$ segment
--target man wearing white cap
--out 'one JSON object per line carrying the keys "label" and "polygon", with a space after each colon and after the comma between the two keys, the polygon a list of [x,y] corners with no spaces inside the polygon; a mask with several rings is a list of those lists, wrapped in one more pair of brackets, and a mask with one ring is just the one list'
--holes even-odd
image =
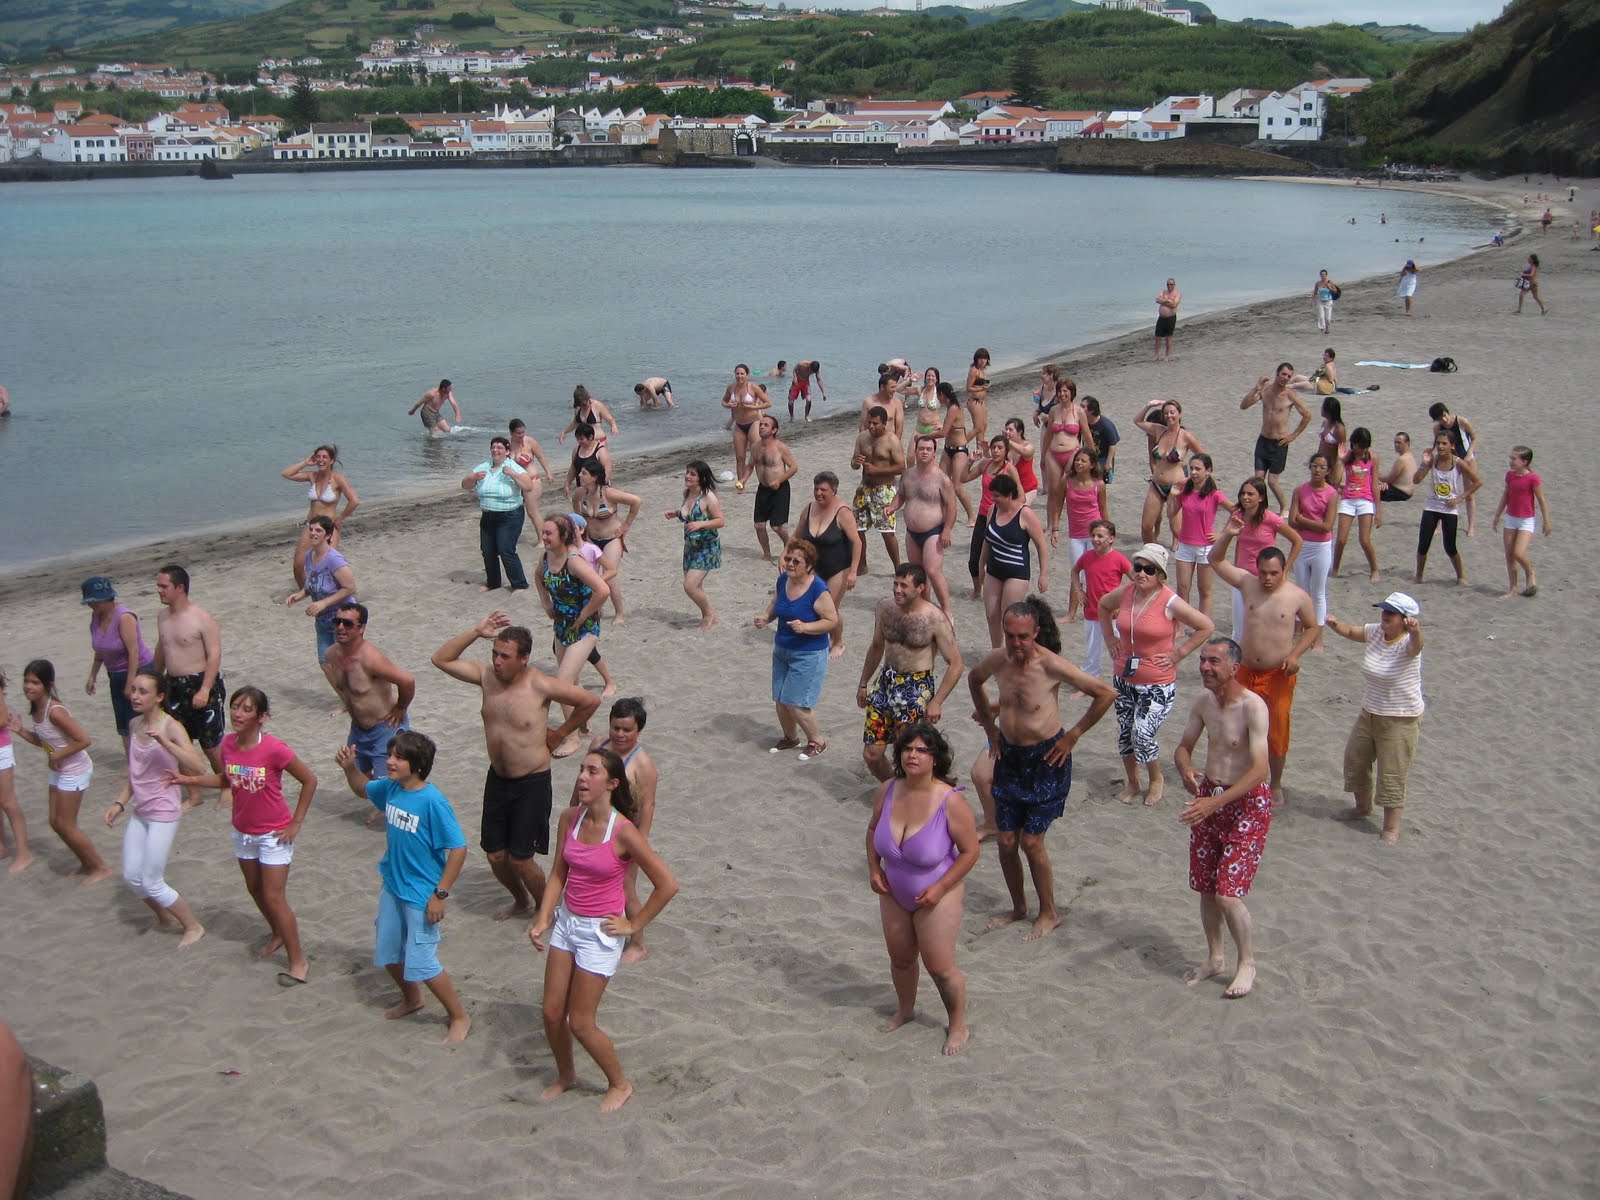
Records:
{"label": "man wearing white cap", "polygon": [[1373,766],[1377,768],[1376,803],[1385,809],[1381,842],[1392,845],[1399,841],[1408,774],[1414,758],[1421,717],[1425,708],[1421,680],[1423,637],[1420,627],[1420,607],[1414,597],[1395,591],[1374,607],[1381,609],[1379,622],[1353,626],[1330,616],[1326,626],[1342,637],[1364,644],[1362,707],[1347,741],[1344,756],[1344,789],[1354,795],[1354,807],[1341,816],[1347,820],[1362,820],[1374,812]]}

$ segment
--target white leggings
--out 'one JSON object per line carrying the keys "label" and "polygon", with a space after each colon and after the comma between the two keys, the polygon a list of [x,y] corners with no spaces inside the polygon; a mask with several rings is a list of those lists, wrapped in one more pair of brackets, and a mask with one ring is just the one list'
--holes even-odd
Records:
{"label": "white leggings", "polygon": [[1327,581],[1332,563],[1333,540],[1318,542],[1304,540],[1292,571],[1292,580],[1310,595],[1314,603],[1316,619],[1319,625],[1325,623],[1327,611]]}
{"label": "white leggings", "polygon": [[123,840],[123,878],[128,887],[142,898],[146,898],[163,908],[168,908],[179,899],[179,893],[164,881],[164,871],[178,828],[179,821],[158,822],[146,820],[130,812]]}
{"label": "white leggings", "polygon": [[1087,674],[1098,678],[1101,672],[1104,641],[1102,629],[1098,621],[1085,618],[1085,656],[1081,667]]}

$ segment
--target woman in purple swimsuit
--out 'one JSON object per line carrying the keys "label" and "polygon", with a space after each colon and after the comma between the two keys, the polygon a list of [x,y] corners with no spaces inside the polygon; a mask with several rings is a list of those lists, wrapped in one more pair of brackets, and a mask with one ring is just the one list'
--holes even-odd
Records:
{"label": "woman in purple swimsuit", "polygon": [[942,734],[929,722],[919,721],[906,726],[893,744],[894,776],[880,791],[865,839],[871,887],[877,893],[897,1004],[896,1011],[880,1032],[891,1032],[913,1019],[919,978],[919,955],[939,991],[949,1016],[943,1054],[958,1055],[970,1037],[965,1021],[966,984],[955,955],[964,898],[963,879],[979,859],[979,841],[971,809],[952,782],[952,751]]}

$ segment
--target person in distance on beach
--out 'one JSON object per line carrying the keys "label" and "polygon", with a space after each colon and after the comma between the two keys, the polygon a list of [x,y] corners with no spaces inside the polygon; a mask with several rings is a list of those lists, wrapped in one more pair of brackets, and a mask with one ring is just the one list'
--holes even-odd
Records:
{"label": "person in distance on beach", "polygon": [[517,547],[527,513],[526,495],[535,487],[536,479],[510,459],[510,438],[497,435],[490,440],[490,459],[479,464],[461,480],[461,490],[476,492],[480,509],[480,549],[485,571],[485,582],[479,590],[494,591],[502,587],[502,565],[505,582],[512,592],[525,591],[529,586]]}
{"label": "person in distance on beach", "polygon": [[[298,837],[318,786],[318,777],[286,744],[263,731],[270,712],[268,697],[259,688],[244,685],[229,698],[229,719],[234,731],[220,741],[221,772],[204,775],[171,775],[173,782],[194,788],[214,788],[231,793],[234,853],[251,898],[269,925],[270,936],[255,955],[261,961],[282,949],[288,960],[288,970],[277,975],[279,986],[290,987],[307,983],[310,967],[300,942],[297,916],[287,900],[286,887]],[[301,785],[296,807],[291,815],[283,794],[282,777],[287,773]]]}
{"label": "person in distance on beach", "polygon": [[[892,773],[884,752],[908,726],[921,722],[936,724],[942,719],[942,708],[962,674],[962,659],[948,615],[928,600],[928,574],[922,567],[906,562],[895,571],[891,596],[879,602],[875,611],[873,636],[864,660],[855,703],[865,710],[863,758],[874,778],[886,781]],[[946,671],[936,690],[932,670],[936,656],[946,660]],[[871,676],[883,662],[875,684]]]}
{"label": "person in distance on beach", "polygon": [[675,407],[670,381],[663,377],[650,377],[635,386],[634,391],[639,398],[640,407],[655,409],[664,405],[669,409]]}
{"label": "person in distance on beach", "polygon": [[[1240,409],[1246,411],[1259,403],[1262,410],[1261,430],[1256,440],[1253,461],[1255,473],[1265,478],[1281,513],[1285,510],[1285,500],[1277,482],[1287,465],[1289,445],[1303,433],[1313,418],[1297,392],[1311,386],[1310,378],[1295,373],[1291,364],[1284,362],[1279,364],[1271,380],[1263,376],[1241,402]],[[1287,430],[1290,410],[1300,413],[1301,422],[1292,434]]]}
{"label": "person in distance on beach", "polygon": [[226,729],[225,706],[226,694],[220,670],[222,652],[220,629],[212,615],[189,599],[190,577],[185,568],[169,563],[156,573],[156,591],[163,608],[158,617],[158,639],[153,654],[153,668],[167,677],[165,711],[179,721],[205,754],[215,772],[223,769],[219,747]]}
{"label": "person in distance on beach", "polygon": [[717,624],[719,619],[703,586],[709,573],[720,568],[723,563],[720,530],[725,524],[725,517],[716,492],[716,481],[710,466],[702,460],[692,460],[685,469],[683,497],[678,508],[665,510],[664,517],[668,520],[678,520],[684,527],[684,545],[682,558],[683,588],[701,614],[698,631],[703,633]]}
{"label": "person in distance on beach", "polygon": [[91,609],[90,642],[94,655],[84,690],[86,695],[93,695],[102,665],[106,668],[114,719],[126,753],[128,742],[128,730],[134,714],[131,706],[132,672],[151,665],[154,654],[144,645],[140,620],[130,609],[118,603],[112,581],[104,576],[95,576],[83,581],[81,603]]}
{"label": "person in distance on beach", "polygon": [[[1175,400],[1165,400],[1156,405],[1143,405],[1132,423],[1146,435],[1149,444],[1150,478],[1144,496],[1141,517],[1141,536],[1145,543],[1156,542],[1160,533],[1163,514],[1175,489],[1185,482],[1184,459],[1206,452],[1198,440],[1182,423],[1182,404]],[[1070,456],[1064,466],[1071,465]]]}
{"label": "person in distance on beach", "polygon": [[[1250,994],[1256,978],[1252,920],[1244,902],[1262,858],[1273,812],[1272,792],[1264,785],[1268,772],[1268,714],[1266,704],[1237,680],[1241,650],[1233,640],[1216,635],[1200,650],[1199,667],[1205,690],[1194,703],[1174,761],[1189,798],[1178,817],[1190,830],[1189,887],[1200,894],[1201,919],[1207,945],[1207,959],[1184,972],[1189,987],[1225,972],[1224,923],[1236,946],[1236,972],[1222,996],[1234,1000]],[[1205,768],[1199,775],[1193,769],[1192,754],[1203,732],[1207,740]]]}
{"label": "person in distance on beach", "polygon": [[801,512],[796,524],[796,536],[813,544],[818,551],[816,570],[828,583],[840,621],[830,635],[831,643],[830,656],[836,660],[844,652],[842,605],[844,594],[855,587],[857,579],[857,564],[864,550],[851,508],[839,497],[839,479],[831,470],[815,474],[813,481],[813,499]]}
{"label": "person in distance on beach", "polygon": [[1427,558],[1436,530],[1442,525],[1445,552],[1455,570],[1457,586],[1466,586],[1468,582],[1463,562],[1457,550],[1456,540],[1459,509],[1464,501],[1470,505],[1472,496],[1481,486],[1481,478],[1469,462],[1458,456],[1448,432],[1441,431],[1435,435],[1433,450],[1424,450],[1422,461],[1413,477],[1415,483],[1423,486],[1423,507],[1417,549],[1414,583],[1422,583]]}
{"label": "person in distance on beach", "polygon": [[769,749],[773,754],[799,748],[798,761],[807,763],[824,752],[827,745],[815,715],[829,661],[829,632],[839,623],[825,580],[815,573],[816,553],[815,545],[798,537],[785,547],[780,559],[781,573],[768,606],[752,623],[759,629],[773,623],[777,633],[772,653],[771,693],[783,737]]}
{"label": "person in distance on beach", "polygon": [[528,434],[525,422],[518,418],[513,418],[508,424],[512,460],[533,478],[535,485],[528,493],[527,515],[537,519],[539,503],[543,488],[543,480],[554,480],[553,471],[537,439]]}
{"label": "person in distance on beach", "polygon": [[[937,428],[935,436],[942,445],[941,451],[934,460],[941,470],[951,479],[955,497],[965,513],[968,528],[975,524],[972,503],[959,482],[964,476],[969,460],[969,447],[971,440],[966,431],[964,413],[953,386],[941,382],[938,386],[938,394],[945,406],[943,422]],[[915,433],[909,455],[914,458],[916,454],[915,443],[927,434]]]}
{"label": "person in distance on beach", "polygon": [[827,401],[825,382],[820,377],[821,363],[816,360],[795,362],[793,369],[793,378],[788,396],[788,412],[792,422],[795,416],[794,408],[796,399],[804,399],[804,418],[808,423],[811,419],[811,408],[810,387],[814,378],[822,400]]}
{"label": "person in distance on beach", "polygon": [[755,442],[752,433],[762,411],[772,406],[763,386],[751,379],[749,366],[741,363],[736,366],[733,381],[725,390],[721,405],[729,410],[733,433],[733,443],[735,458],[736,490],[743,493],[750,472],[749,453]]}
{"label": "person in distance on beach", "polygon": [[1155,328],[1153,359],[1159,359],[1163,341],[1165,343],[1166,359],[1171,360],[1172,337],[1175,330],[1178,310],[1182,297],[1174,279],[1170,278],[1166,282],[1165,289],[1157,295],[1158,316]]}
{"label": "person in distance on beach", "polygon": [[904,510],[909,563],[925,568],[940,608],[953,623],[953,611],[943,571],[943,557],[952,540],[957,495],[953,481],[936,462],[939,442],[931,435],[915,435],[913,445],[914,461],[901,475],[891,508],[896,515]]}
{"label": "person in distance on beach", "polygon": [[[304,555],[310,549],[309,522],[320,515],[333,521],[334,529],[328,543],[335,548],[339,547],[343,524],[361,503],[345,475],[338,471],[338,451],[336,445],[326,444],[317,447],[309,457],[284,469],[280,474],[288,481],[308,484],[309,509],[294,554],[293,569],[297,587],[304,587],[303,568]],[[338,511],[341,498],[344,504],[343,512]]]}
{"label": "person in distance on beach", "polygon": [[[351,748],[353,768],[369,781],[377,777],[392,736],[409,728],[408,711],[415,694],[415,675],[397,666],[365,637],[369,616],[366,606],[347,600],[338,605],[333,618],[334,645],[328,650],[324,666],[350,720],[346,744]],[[368,815],[367,824],[376,824],[377,817]]]}
{"label": "person in distance on beach", "polygon": [[4,386],[0,386],[0,417],[9,416],[11,410],[9,396],[8,392]]}
{"label": "person in distance on beach", "polygon": [[342,746],[335,757],[353,794],[370,802],[385,819],[386,851],[377,868],[382,881],[376,922],[374,964],[385,968],[401,992],[401,1001],[384,1011],[385,1019],[398,1020],[423,1009],[420,985],[424,983],[445,1009],[449,1023],[443,1044],[459,1043],[467,1038],[472,1024],[450,977],[439,962],[437,948],[449,894],[467,859],[466,840],[447,797],[427,780],[435,761],[436,744],[424,735],[409,730],[396,733],[385,748],[385,779],[374,779],[357,765],[354,746]]}
{"label": "person in distance on beach", "polygon": [[[558,435],[558,444],[564,444],[565,437],[585,424],[598,431],[603,424],[610,427],[610,435],[615,436],[620,433],[616,420],[607,406],[591,396],[586,386],[579,384],[574,389],[572,401],[573,405],[573,417]],[[599,443],[605,445],[606,437],[600,436]]]}
{"label": "person in distance on beach", "polygon": [[1416,465],[1409,434],[1403,431],[1395,433],[1393,441],[1396,458],[1384,480],[1379,499],[1385,503],[1408,501],[1413,495],[1416,485],[1413,481]]}
{"label": "person in distance on beach", "polygon": [[966,400],[972,425],[972,439],[981,446],[986,444],[988,416],[988,397],[991,384],[989,373],[991,357],[987,348],[980,347],[975,350],[966,379]]}
{"label": "person in distance on beach", "polygon": [[965,1021],[966,979],[955,963],[964,899],[964,878],[979,860],[979,838],[968,803],[953,784],[952,755],[947,741],[931,723],[920,721],[907,726],[895,740],[892,774],[880,789],[866,833],[866,847],[870,886],[879,898],[880,914],[896,997],[896,1010],[879,1032],[890,1033],[914,1019],[920,959],[934,981],[948,1013],[943,1055],[959,1054],[971,1035]]}
{"label": "person in distance on beach", "polygon": [[[572,1046],[575,1036],[606,1076],[607,1088],[600,1105],[602,1114],[618,1111],[635,1091],[625,1076],[614,1043],[595,1022],[597,1008],[621,958],[626,939],[646,927],[678,893],[677,881],[632,820],[638,812],[622,760],[610,750],[590,750],[580,767],[576,788],[579,803],[561,816],[551,883],[526,934],[536,950],[548,954],[544,979],[542,1014],[546,1036],[556,1063],[556,1080],[539,1095],[545,1102],[578,1085]],[[651,898],[635,916],[626,915],[625,879],[628,866],[636,864],[653,885]]]}
{"label": "person in distance on beach", "polygon": [[762,551],[763,561],[772,562],[768,529],[777,536],[780,547],[787,544],[790,506],[790,479],[798,472],[798,465],[791,450],[781,438],[777,417],[765,412],[758,423],[759,442],[754,452],[752,466],[758,483],[754,508],[754,530]]}
{"label": "person in distance on beach", "polygon": [[[599,648],[600,627],[599,613],[610,592],[599,571],[580,553],[581,537],[576,522],[566,514],[558,514],[541,522],[541,541],[544,551],[535,580],[546,615],[553,621],[552,655],[560,678],[576,686],[585,661]],[[580,746],[580,735],[588,732],[586,722],[553,751],[554,757],[567,757]]]}
{"label": "person in distance on beach", "polygon": [[[48,764],[48,804],[50,826],[78,859],[80,865],[71,873],[85,886],[110,877],[110,870],[87,833],[78,824],[80,808],[93,774],[93,764],[87,751],[92,741],[60,700],[56,687],[56,671],[50,660],[37,659],[27,663],[23,673],[23,689],[28,714],[26,722],[15,713],[9,714],[9,732],[43,750]],[[19,833],[18,847],[26,846]]]}
{"label": "person in distance on beach", "polygon": [[[895,496],[896,481],[905,469],[904,456],[900,441],[889,429],[887,411],[879,405],[869,409],[865,429],[857,436],[850,467],[861,472],[861,481],[855,492],[853,507],[859,529],[875,529],[882,535],[884,546],[895,568],[901,562],[896,534],[896,516],[891,509]],[[868,570],[864,538],[856,574],[866,574]]]}
{"label": "person in distance on beach", "polygon": [[[626,549],[625,538],[637,517],[642,504],[641,498],[611,485],[607,479],[606,468],[596,459],[587,459],[579,466],[577,472],[578,485],[572,491],[573,506],[584,521],[584,533],[597,549],[604,565],[603,571],[618,624],[625,623],[626,619],[617,579],[622,556]],[[626,517],[619,516],[619,509],[626,509]]]}
{"label": "person in distance on beach", "polygon": [[774,368],[770,369],[764,373],[764,377],[775,378],[782,378],[787,376],[788,370],[788,365],[787,360],[779,360]]}
{"label": "person in distance on beach", "polygon": [[330,685],[338,691],[327,663],[327,655],[335,641],[335,615],[341,603],[356,596],[356,583],[353,569],[341,553],[329,544],[332,533],[332,520],[320,515],[307,522],[311,540],[302,565],[303,586],[285,599],[285,606],[292,606],[307,598],[311,601],[304,611],[314,619],[318,662]]}
{"label": "person in distance on beach", "polygon": [[[430,659],[435,667],[456,680],[478,687],[482,693],[481,713],[488,759],[484,788],[480,842],[494,876],[511,895],[512,903],[494,915],[499,922],[531,911],[545,892],[545,875],[533,856],[548,851],[551,804],[550,752],[587,721],[599,705],[599,699],[578,686],[545,674],[529,664],[533,635],[524,627],[511,625],[509,616],[498,610],[444,644]],[[487,665],[461,657],[479,639],[492,641],[491,660]],[[571,706],[573,712],[560,727],[551,728],[547,722],[551,702]]]}
{"label": "person in distance on beach", "polygon": [[[969,672],[968,683],[974,706],[973,718],[985,731],[988,740],[983,754],[991,759],[999,860],[1013,907],[989,920],[991,930],[1027,917],[1020,851],[1026,856],[1039,901],[1039,913],[1023,940],[1040,939],[1062,923],[1054,898],[1053,873],[1044,838],[1050,825],[1062,815],[1072,780],[1072,751],[1081,738],[1111,708],[1116,695],[1111,686],[1089,676],[1059,657],[1059,632],[1049,608],[1038,596],[1031,596],[1005,610],[1003,647],[991,651]],[[1089,708],[1072,729],[1062,728],[1058,692],[1063,683],[1088,697]],[[991,677],[997,682],[998,709],[990,703],[984,686]]]}
{"label": "person in distance on beach", "polygon": [[450,380],[442,379],[436,388],[429,389],[408,411],[407,416],[420,412],[421,423],[431,438],[446,436],[451,430],[450,424],[441,417],[442,406],[447,403],[451,406],[457,426],[462,423],[462,415]]}
{"label": "person in distance on beach", "polygon": [[[1340,297],[1341,289],[1329,276],[1327,269],[1322,269],[1319,273],[1319,279],[1313,284],[1312,293],[1316,307],[1316,312],[1319,331],[1326,333],[1330,332],[1333,318],[1334,302]],[[1354,217],[1349,223],[1355,224]]]}
{"label": "person in distance on beach", "polygon": [[[1502,497],[1496,510],[1492,527],[1498,528],[1501,517],[1506,518],[1503,539],[1509,582],[1509,589],[1500,599],[1508,599],[1518,594],[1531,598],[1537,594],[1538,588],[1528,551],[1535,527],[1535,501],[1543,518],[1544,537],[1553,533],[1548,504],[1541,478],[1530,470],[1534,452],[1527,446],[1517,446],[1512,449]],[[1527,585],[1519,589],[1519,567]]]}

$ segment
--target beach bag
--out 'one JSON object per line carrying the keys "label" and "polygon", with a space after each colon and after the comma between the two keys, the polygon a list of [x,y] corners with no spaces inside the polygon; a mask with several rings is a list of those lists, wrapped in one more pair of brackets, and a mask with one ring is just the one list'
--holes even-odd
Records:
{"label": "beach bag", "polygon": [[1335,301],[1342,297],[1342,289],[1335,283],[1330,282],[1329,287],[1330,294]]}
{"label": "beach bag", "polygon": [[1529,278],[1525,276],[1519,276],[1516,281],[1516,289],[1520,291],[1525,291],[1531,289],[1531,282]]}
{"label": "beach bag", "polygon": [[1324,396],[1331,395],[1335,392],[1334,383],[1325,377],[1320,377],[1315,380],[1315,384],[1316,394]]}
{"label": "beach bag", "polygon": [[1443,356],[1434,358],[1429,367],[1430,371],[1436,373],[1452,373],[1457,371],[1458,367],[1453,358]]}

